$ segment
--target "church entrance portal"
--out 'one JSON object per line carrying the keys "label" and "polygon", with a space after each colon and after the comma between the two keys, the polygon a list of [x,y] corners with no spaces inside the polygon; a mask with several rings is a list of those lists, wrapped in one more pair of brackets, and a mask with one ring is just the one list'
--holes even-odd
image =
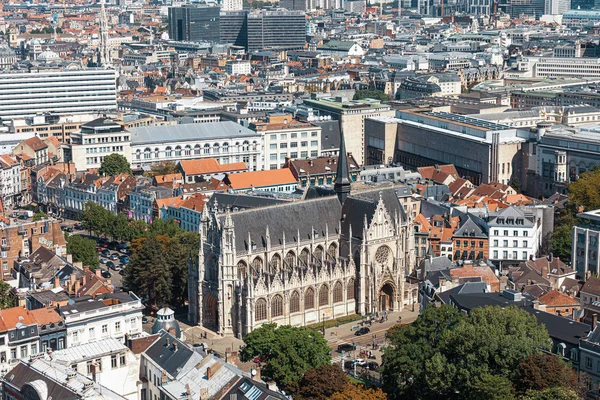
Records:
{"label": "church entrance portal", "polygon": [[216,331],[218,330],[218,309],[217,302],[215,298],[212,294],[207,294],[204,298],[203,323],[204,327]]}
{"label": "church entrance portal", "polygon": [[389,283],[385,283],[387,284],[383,285],[379,292],[379,311],[393,311],[394,287]]}

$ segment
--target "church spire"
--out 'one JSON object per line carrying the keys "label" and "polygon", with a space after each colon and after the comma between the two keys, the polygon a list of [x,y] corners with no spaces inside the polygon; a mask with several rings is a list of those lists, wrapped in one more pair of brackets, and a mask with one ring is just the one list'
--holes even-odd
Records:
{"label": "church spire", "polygon": [[350,192],[350,181],[348,169],[346,146],[345,145],[344,135],[342,131],[340,125],[340,148],[337,167],[336,176],[334,187],[335,192],[338,197],[339,201],[343,204],[347,197]]}

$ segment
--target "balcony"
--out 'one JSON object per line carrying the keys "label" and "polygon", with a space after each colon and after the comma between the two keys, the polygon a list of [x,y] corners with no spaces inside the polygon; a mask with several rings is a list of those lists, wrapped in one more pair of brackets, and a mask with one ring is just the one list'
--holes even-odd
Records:
{"label": "balcony", "polygon": [[1,244],[0,246],[1,250],[5,251],[9,250],[11,246],[10,247],[10,243],[6,242],[8,243]]}

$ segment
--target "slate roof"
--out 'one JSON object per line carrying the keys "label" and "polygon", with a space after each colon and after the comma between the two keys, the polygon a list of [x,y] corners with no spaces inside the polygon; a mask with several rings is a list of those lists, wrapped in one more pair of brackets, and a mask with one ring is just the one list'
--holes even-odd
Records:
{"label": "slate roof", "polygon": [[288,201],[269,197],[251,195],[241,194],[215,193],[210,199],[207,205],[209,209],[213,209],[215,201],[217,202],[218,208],[223,211],[228,208],[232,210],[239,211],[247,209],[270,206],[285,203]]}
{"label": "slate roof", "polygon": [[[193,354],[194,352],[191,350],[182,342],[169,333],[163,331],[158,339],[150,346],[145,351],[146,356],[173,377],[175,378]],[[175,352],[175,347],[172,343],[177,343],[177,349]]]}
{"label": "slate roof", "polygon": [[184,124],[130,128],[132,146],[159,143],[164,143],[182,141],[192,141],[216,139],[226,139],[246,137],[250,138],[261,136],[255,132],[231,121],[223,121],[221,122],[216,122],[196,124]]}
{"label": "slate roof", "polygon": [[467,237],[484,238],[488,237],[481,227],[472,220],[469,216],[465,223],[456,230],[453,237]]}
{"label": "slate roof", "polygon": [[585,292],[590,294],[599,295],[600,295],[600,280],[599,278],[591,277],[586,281],[581,290],[581,292]]}

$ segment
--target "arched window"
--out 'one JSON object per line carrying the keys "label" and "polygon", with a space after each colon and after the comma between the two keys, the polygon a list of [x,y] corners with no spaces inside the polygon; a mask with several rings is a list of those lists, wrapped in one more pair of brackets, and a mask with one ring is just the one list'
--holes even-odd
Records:
{"label": "arched window", "polygon": [[328,248],[328,253],[332,258],[336,258],[337,252],[337,247],[336,243],[331,243]]}
{"label": "arched window", "polygon": [[222,151],[224,153],[228,153],[229,151],[229,145],[226,141],[224,144],[223,142]]}
{"label": "arched window", "polygon": [[291,296],[290,299],[290,313],[300,312],[300,296],[298,292],[299,291],[294,291]]}
{"label": "arched window", "polygon": [[293,252],[291,251],[290,251],[286,254],[285,261],[285,262],[288,268],[289,266],[290,268],[295,266],[295,256]]}
{"label": "arched window", "polygon": [[306,265],[308,265],[309,255],[309,250],[305,248],[305,249],[302,250],[300,254],[300,260]]}
{"label": "arched window", "polygon": [[333,302],[336,303],[343,302],[343,287],[341,282],[337,282],[334,287],[333,294]]}
{"label": "arched window", "polygon": [[355,280],[352,278],[351,278],[348,283],[347,288],[347,298],[348,300],[356,298],[355,297]]}
{"label": "arched window", "polygon": [[255,307],[255,320],[258,321],[266,320],[267,318],[267,302],[266,300],[261,298],[257,300]]}
{"label": "arched window", "polygon": [[172,157],[172,148],[169,146],[165,148],[165,157]]}
{"label": "arched window", "polygon": [[144,151],[144,159],[150,159],[151,157],[151,150],[150,148],[146,148]]}
{"label": "arched window", "polygon": [[281,259],[280,255],[276,253],[272,256],[270,264],[271,272],[275,272],[280,270],[281,268]]}
{"label": "arched window", "polygon": [[247,276],[247,266],[245,262],[243,261],[239,261],[237,265],[238,269],[238,278],[243,279]]}
{"label": "arched window", "polygon": [[315,249],[314,254],[315,259],[320,260],[324,259],[323,258],[323,248],[320,246],[319,246]]}
{"label": "arched window", "polygon": [[155,154],[155,158],[159,159],[157,158],[159,158],[159,154],[160,152],[158,148],[155,148],[154,150]]}
{"label": "arched window", "polygon": [[215,143],[213,146],[213,153],[215,154],[219,154],[220,150],[220,147],[218,143]]}
{"label": "arched window", "polygon": [[198,143],[196,146],[195,144],[194,151],[194,155],[200,155],[201,153],[201,147]]}
{"label": "arched window", "polygon": [[240,143],[238,142],[236,142],[234,147],[233,151],[238,152],[240,152]]}
{"label": "arched window", "polygon": [[178,157],[176,156],[181,156],[181,146],[176,146],[175,149],[175,156]]}
{"label": "arched window", "polygon": [[186,156],[190,156],[191,154],[191,147],[190,145],[186,145],[184,151],[184,155]]}
{"label": "arched window", "polygon": [[255,151],[257,150],[257,143],[258,142],[254,141],[252,143],[252,150]]}
{"label": "arched window", "polygon": [[281,295],[276,295],[272,298],[271,303],[271,317],[273,318],[283,316],[283,299]]}
{"label": "arched window", "polygon": [[209,144],[205,144],[204,147],[204,154],[210,154],[210,146]]}
{"label": "arched window", "polygon": [[319,306],[325,306],[329,304],[329,297],[328,299],[329,294],[329,290],[328,286],[324,284],[320,287],[319,292]]}
{"label": "arched window", "polygon": [[249,143],[248,141],[244,141],[242,145],[242,150],[243,152],[247,152],[249,149]]}
{"label": "arched window", "polygon": [[252,265],[253,267],[256,272],[262,271],[263,267],[263,263],[261,258],[259,257],[257,257],[253,260]]}
{"label": "arched window", "polygon": [[136,152],[136,159],[139,160],[141,159],[141,151],[138,149]]}
{"label": "arched window", "polygon": [[305,293],[304,304],[304,308],[305,310],[312,309],[315,307],[315,296],[314,289],[312,288],[308,288]]}

